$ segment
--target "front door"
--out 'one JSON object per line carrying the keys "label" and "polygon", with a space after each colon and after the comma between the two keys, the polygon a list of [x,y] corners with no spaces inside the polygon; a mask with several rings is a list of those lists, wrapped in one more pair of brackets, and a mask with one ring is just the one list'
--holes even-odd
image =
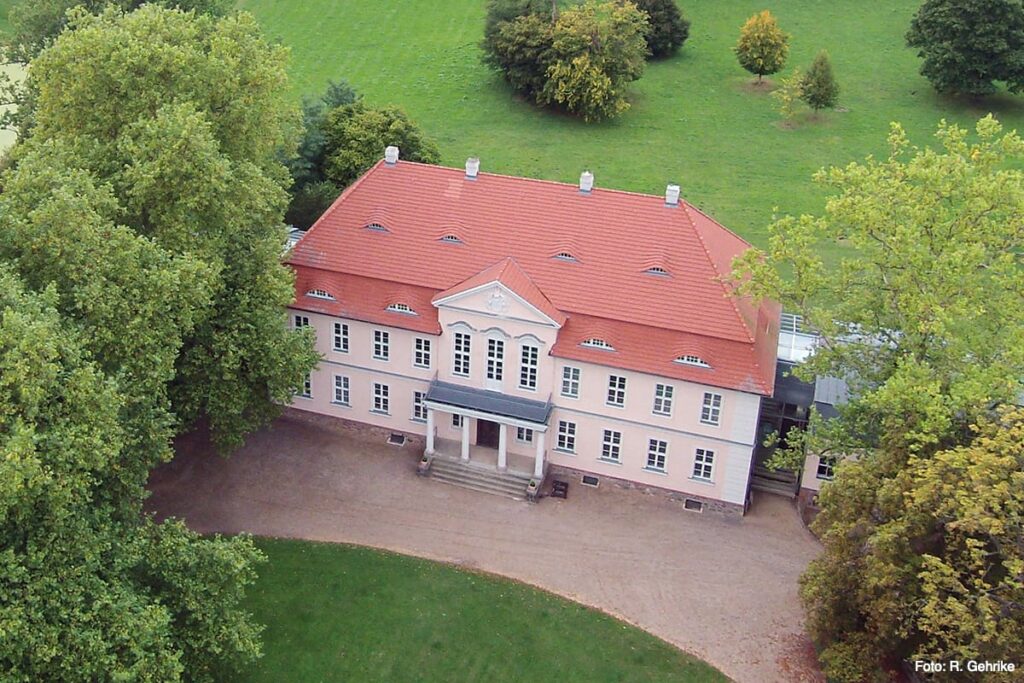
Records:
{"label": "front door", "polygon": [[493,448],[498,448],[499,442],[499,425],[495,422],[481,419],[477,419],[477,445]]}

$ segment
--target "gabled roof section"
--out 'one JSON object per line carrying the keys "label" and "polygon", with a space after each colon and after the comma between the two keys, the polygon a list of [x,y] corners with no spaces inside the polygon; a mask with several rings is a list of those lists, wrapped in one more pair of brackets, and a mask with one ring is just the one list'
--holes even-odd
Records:
{"label": "gabled roof section", "polygon": [[566,322],[566,316],[556,307],[551,302],[534,282],[511,257],[507,257],[454,286],[436,295],[433,299],[434,305],[441,305],[459,296],[494,283],[502,285],[547,318],[560,327]]}

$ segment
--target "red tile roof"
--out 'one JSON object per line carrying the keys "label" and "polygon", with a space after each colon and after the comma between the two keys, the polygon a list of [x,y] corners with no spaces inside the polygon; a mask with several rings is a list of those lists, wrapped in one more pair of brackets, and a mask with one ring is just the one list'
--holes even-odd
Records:
{"label": "red tile roof", "polygon": [[[558,355],[765,394],[771,393],[774,380],[778,304],[736,299],[720,279],[748,244],[684,201],[672,208],[661,197],[597,188],[584,195],[575,185],[483,173],[469,180],[461,170],[402,161],[390,166],[381,161],[344,192],[295,247],[288,260],[298,272],[296,307],[424,331],[437,331],[436,311],[430,300],[497,279],[551,317],[566,322],[554,351]],[[685,348],[699,349],[713,367],[712,371],[671,362]],[[574,337],[619,337],[615,353],[579,347]],[[331,283],[337,302],[312,299],[304,294],[319,281]],[[383,312],[395,297],[405,297],[418,316]],[[651,267],[667,270],[667,275],[648,273]],[[556,258],[563,252],[574,259]]]}

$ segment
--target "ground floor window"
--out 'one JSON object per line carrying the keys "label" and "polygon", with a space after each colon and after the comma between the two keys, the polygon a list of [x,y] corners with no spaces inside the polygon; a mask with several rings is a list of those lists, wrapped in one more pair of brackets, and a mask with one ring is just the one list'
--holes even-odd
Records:
{"label": "ground floor window", "polygon": [[575,453],[575,449],[576,423],[567,421],[559,421],[558,426],[558,430],[556,446],[558,450]]}
{"label": "ground floor window", "polygon": [[387,414],[390,412],[389,397],[389,386],[381,383],[374,383],[373,388],[373,411]]}
{"label": "ground floor window", "polygon": [[601,459],[617,463],[621,462],[621,453],[622,433],[614,430],[603,430],[603,438]]}
{"label": "ground floor window", "polygon": [[427,417],[427,409],[424,404],[425,392],[413,391],[413,412],[412,419],[419,421],[426,421]]}
{"label": "ground floor window", "polygon": [[708,480],[712,479],[714,460],[714,451],[701,448],[696,448],[695,459],[693,473],[693,478]]}
{"label": "ground floor window", "polygon": [[819,457],[816,475],[818,479],[829,480],[833,479],[834,475],[835,457]]}
{"label": "ground floor window", "polygon": [[534,438],[532,429],[522,427],[518,427],[516,437],[517,441],[524,443],[533,443]]}
{"label": "ground floor window", "polygon": [[345,376],[334,375],[334,402],[341,405],[350,405],[350,378]]}
{"label": "ground floor window", "polygon": [[458,414],[452,414],[452,428],[461,428],[462,424],[463,416]]}
{"label": "ground floor window", "polygon": [[650,439],[647,457],[646,468],[654,471],[664,472],[666,468],[667,442],[656,439]]}
{"label": "ground floor window", "polygon": [[297,394],[301,397],[308,398],[312,398],[311,385],[311,375],[308,373],[304,376],[302,385],[300,390]]}

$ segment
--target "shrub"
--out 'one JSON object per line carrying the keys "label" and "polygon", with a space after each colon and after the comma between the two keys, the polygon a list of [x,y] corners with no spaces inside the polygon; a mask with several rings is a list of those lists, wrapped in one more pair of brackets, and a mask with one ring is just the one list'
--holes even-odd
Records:
{"label": "shrub", "polygon": [[662,58],[670,56],[677,52],[689,36],[690,22],[683,17],[677,5],[675,0],[633,0],[639,9],[647,14],[649,19],[649,28],[645,36],[649,52],[653,58]]}

